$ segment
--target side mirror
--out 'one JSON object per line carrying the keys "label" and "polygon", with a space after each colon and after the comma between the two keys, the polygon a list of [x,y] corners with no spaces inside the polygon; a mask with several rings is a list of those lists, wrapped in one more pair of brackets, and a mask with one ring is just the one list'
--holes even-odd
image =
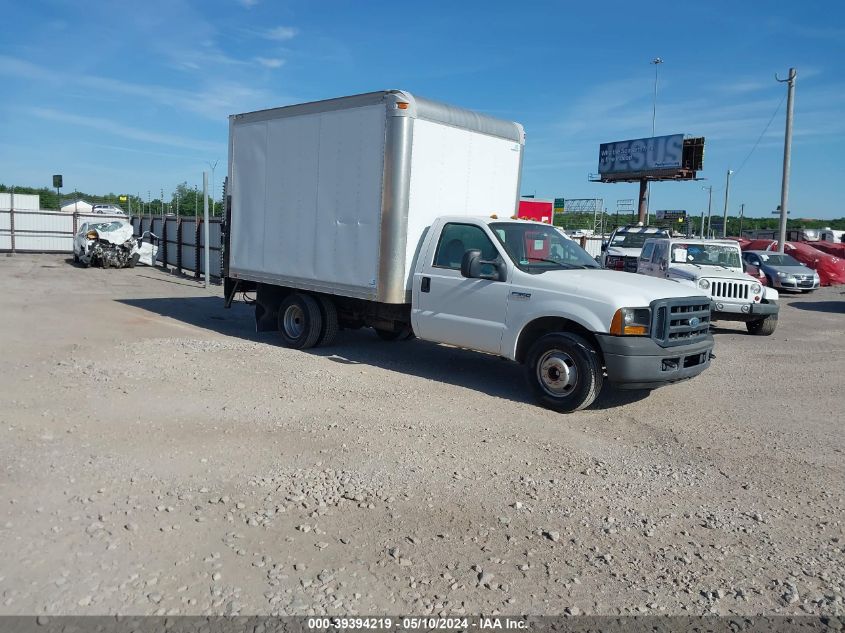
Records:
{"label": "side mirror", "polygon": [[602,252],[604,252],[607,250],[608,246],[609,245],[605,242],[603,242],[600,247]]}
{"label": "side mirror", "polygon": [[[504,281],[505,275],[505,268],[499,261],[495,260],[486,261],[481,259],[481,251],[477,249],[470,249],[464,252],[461,264],[461,275],[466,278],[470,278],[483,279],[495,281]],[[482,266],[492,266],[495,272],[488,274],[482,273]]]}

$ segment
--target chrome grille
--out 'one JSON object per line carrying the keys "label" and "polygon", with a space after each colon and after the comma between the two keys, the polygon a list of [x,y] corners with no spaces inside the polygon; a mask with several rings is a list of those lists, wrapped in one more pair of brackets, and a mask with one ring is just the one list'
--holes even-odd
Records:
{"label": "chrome grille", "polygon": [[722,299],[731,299],[748,300],[750,295],[750,283],[730,281],[713,281],[711,284],[711,297]]}
{"label": "chrome grille", "polygon": [[652,303],[653,318],[652,325],[652,337],[661,345],[665,347],[696,342],[704,338],[709,334],[711,303],[706,297],[690,297],[688,298],[660,300]]}

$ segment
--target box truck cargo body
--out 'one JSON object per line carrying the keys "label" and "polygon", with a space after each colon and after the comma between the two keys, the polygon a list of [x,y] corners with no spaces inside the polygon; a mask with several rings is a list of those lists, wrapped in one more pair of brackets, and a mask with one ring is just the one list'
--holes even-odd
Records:
{"label": "box truck cargo body", "polygon": [[228,195],[231,207],[227,277],[322,292],[391,304],[410,303],[413,263],[423,232],[440,215],[514,215],[518,199],[524,133],[521,125],[417,97],[403,91],[391,90],[230,116]]}

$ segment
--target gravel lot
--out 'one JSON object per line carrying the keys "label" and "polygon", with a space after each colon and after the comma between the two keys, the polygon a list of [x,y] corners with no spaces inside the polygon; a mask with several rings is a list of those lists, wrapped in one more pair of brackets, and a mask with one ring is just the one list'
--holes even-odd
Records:
{"label": "gravel lot", "polygon": [[106,270],[76,268],[63,256],[21,255],[0,258],[2,380],[0,395],[0,614],[299,614],[311,613],[704,614],[845,613],[843,375],[845,371],[845,287],[784,298],[778,331],[770,338],[749,337],[741,324],[719,323],[713,367],[692,381],[647,393],[605,394],[590,410],[557,416],[532,404],[519,366],[488,356],[420,341],[386,344],[369,331],[343,332],[334,346],[307,353],[283,349],[273,335],[255,335],[249,307],[222,308],[221,291],[156,269]]}

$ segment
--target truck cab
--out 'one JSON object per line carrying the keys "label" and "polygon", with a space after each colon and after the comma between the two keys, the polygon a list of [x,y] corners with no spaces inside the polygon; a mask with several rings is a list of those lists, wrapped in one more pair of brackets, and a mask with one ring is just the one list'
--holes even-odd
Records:
{"label": "truck cab", "polygon": [[640,253],[646,240],[653,237],[668,237],[669,233],[666,229],[639,224],[629,226],[619,227],[612,232],[607,242],[603,243],[599,260],[603,268],[635,273],[637,269],[637,264]]}
{"label": "truck cab", "polygon": [[737,242],[730,240],[710,240],[666,237],[649,239],[645,242],[638,261],[638,274],[667,279],[708,293],[713,301],[712,320],[733,320],[746,322],[748,333],[758,335],[771,335],[776,328],[779,310],[778,303],[779,296],[776,290],[765,286],[745,272],[740,248]]}
{"label": "truck cab", "polygon": [[414,333],[420,338],[495,354],[525,364],[528,381],[538,399],[549,408],[564,411],[579,410],[593,401],[605,380],[618,388],[652,388],[690,378],[708,368],[713,341],[709,331],[710,298],[701,289],[684,287],[661,280],[631,279],[603,269],[576,243],[551,226],[532,222],[459,216],[438,218],[426,234],[414,272],[411,318]]}

